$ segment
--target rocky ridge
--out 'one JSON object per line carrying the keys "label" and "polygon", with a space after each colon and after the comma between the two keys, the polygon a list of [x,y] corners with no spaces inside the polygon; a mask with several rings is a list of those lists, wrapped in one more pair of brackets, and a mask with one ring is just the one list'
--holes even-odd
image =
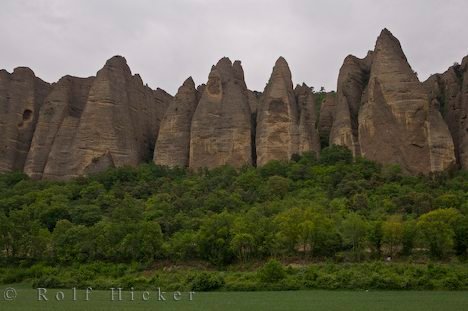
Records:
{"label": "rocky ridge", "polygon": [[276,61],[265,89],[261,93],[247,89],[241,63],[224,57],[212,67],[206,83],[197,86],[192,78],[187,78],[174,97],[159,89],[153,90],[144,84],[139,75],[133,75],[124,58],[119,56],[109,59],[95,77],[81,78],[66,76],[55,83],[49,84],[36,77],[29,68],[17,68],[11,74],[3,69],[0,73],[0,172],[21,170],[35,179],[68,179],[101,171],[110,167],[133,166],[152,160],[159,165],[189,167],[193,169],[212,168],[224,165],[239,167],[246,165],[263,165],[272,160],[291,160],[296,155],[307,153],[318,154],[323,146],[330,144],[345,145],[356,156],[363,156],[383,164],[399,164],[405,172],[426,174],[447,170],[456,166],[466,169],[468,165],[468,56],[441,74],[435,74],[421,84],[410,66],[398,40],[385,28],[378,37],[374,50],[361,59],[351,55],[346,57],[339,73],[336,93],[316,93],[306,83],[293,88],[292,75],[286,60],[281,57]]}

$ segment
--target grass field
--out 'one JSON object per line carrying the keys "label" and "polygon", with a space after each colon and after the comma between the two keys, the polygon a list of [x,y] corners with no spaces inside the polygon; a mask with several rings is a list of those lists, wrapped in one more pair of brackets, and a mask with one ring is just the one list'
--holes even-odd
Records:
{"label": "grass field", "polygon": [[[176,302],[168,292],[165,296],[166,302],[159,301],[157,292],[150,292],[149,301],[142,301],[142,292],[135,292],[135,301],[130,300],[130,292],[124,291],[122,295],[123,301],[111,301],[111,291],[93,291],[89,297],[89,301],[85,301],[85,290],[77,290],[77,301],[73,301],[72,289],[58,290],[49,289],[46,295],[49,301],[37,301],[38,292],[24,285],[14,285],[12,286],[0,286],[0,310],[65,310],[69,311],[78,310],[227,310],[265,310],[269,311],[282,310],[406,310],[416,311],[421,310],[468,310],[468,293],[459,291],[324,291],[320,290],[277,292],[219,292],[195,293],[191,302],[187,293],[183,293],[181,300]],[[17,298],[12,301],[6,301],[4,297],[5,289],[11,287],[16,288]],[[62,301],[56,301],[54,296],[59,291],[63,291],[66,298]]]}

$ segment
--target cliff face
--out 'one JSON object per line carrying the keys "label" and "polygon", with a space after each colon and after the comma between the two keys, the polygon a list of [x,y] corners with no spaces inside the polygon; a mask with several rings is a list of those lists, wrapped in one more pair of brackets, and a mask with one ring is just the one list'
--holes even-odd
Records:
{"label": "cliff face", "polygon": [[384,164],[391,163],[399,164],[405,171],[412,173],[427,173],[445,170],[453,166],[455,161],[453,144],[451,136],[445,123],[437,110],[432,108],[426,92],[424,88],[409,65],[398,41],[386,28],[378,38],[374,52],[369,54],[365,59],[360,60],[351,56],[346,59],[341,71],[338,81],[338,101],[329,143],[344,145],[350,148],[355,155],[361,155],[367,158]]}
{"label": "cliff face", "polygon": [[333,124],[336,106],[336,93],[327,93],[320,107],[320,110],[318,124],[318,129],[321,140],[322,139],[329,141],[330,133]]}
{"label": "cliff face", "polygon": [[251,149],[252,139],[251,134],[252,130],[251,111],[249,104],[247,88],[244,81],[244,73],[239,61],[232,62],[227,58],[223,58],[212,68],[192,120],[191,126],[190,155],[189,166],[194,169],[206,167],[211,168],[227,164],[237,167],[252,163],[252,153]]}
{"label": "cliff face", "polygon": [[37,125],[24,169],[25,173],[31,177],[37,179],[44,177],[53,177],[68,168],[72,156],[71,149],[87,99],[89,91],[93,82],[94,78],[89,78],[85,79],[66,76],[59,80],[53,87],[50,93],[46,98],[44,103],[40,111]]}
{"label": "cliff face", "polygon": [[154,162],[159,165],[166,165],[172,167],[178,166],[181,167],[187,167],[189,164],[191,125],[192,119],[198,103],[198,94],[193,80],[189,77],[179,89],[174,99],[171,103],[162,121],[154,154]]}
{"label": "cliff face", "polygon": [[320,139],[317,127],[317,116],[315,111],[316,109],[316,98],[310,87],[305,84],[296,86],[294,90],[298,107],[299,114],[298,129],[299,133],[298,152],[300,154],[307,152],[311,152],[317,155],[320,153]]}
{"label": "cliff face", "polygon": [[451,67],[442,74],[435,74],[423,83],[431,100],[432,108],[440,111],[444,118],[453,138],[457,162],[458,166],[464,169],[468,169],[468,56],[463,59],[461,64],[457,64]]}
{"label": "cliff face", "polygon": [[134,166],[151,158],[161,119],[172,97],[161,90],[154,91],[144,85],[138,75],[132,76],[124,58],[116,56],[110,59],[94,78],[83,79],[65,76],[54,86],[39,113],[39,120],[28,156],[25,172],[33,178],[65,179],[97,172],[113,167],[128,165]]}
{"label": "cliff face", "polygon": [[333,123],[330,132],[330,144],[342,145],[351,150],[354,156],[359,156],[361,153],[360,149],[358,129],[359,125],[358,118],[359,111],[363,101],[365,101],[365,92],[367,88],[367,84],[369,79],[370,67],[372,62],[373,56],[372,52],[369,52],[365,59],[359,59],[351,55],[345,59],[339,73],[336,100],[336,104],[333,118]]}
{"label": "cliff face", "polygon": [[263,165],[272,160],[290,160],[293,155],[299,153],[299,131],[298,124],[299,114],[296,100],[292,85],[291,74],[289,67],[285,59],[280,57],[276,62],[269,81],[264,91],[258,108],[257,115],[256,145],[257,165]]}
{"label": "cliff face", "polygon": [[41,80],[34,75],[33,71],[28,68],[21,67],[15,69],[13,73],[9,73],[4,70],[0,70],[0,172],[4,172],[16,170],[23,170],[26,159],[31,143],[33,135],[39,115],[39,111],[50,88],[49,84]]}
{"label": "cliff face", "polygon": [[[16,68],[12,74],[0,69],[0,172],[22,170],[32,178],[66,179],[98,172],[110,167],[133,166],[152,160],[159,165],[199,168],[212,168],[226,164],[238,167],[245,165],[263,165],[272,160],[288,161],[296,155],[308,152],[319,154],[321,145],[326,139],[332,144],[344,145],[357,155],[385,164],[399,164],[406,172],[426,174],[446,170],[456,165],[464,169],[468,169],[468,56],[442,74],[432,75],[425,83],[420,82],[408,63],[399,42],[388,30],[384,29],[378,38],[374,50],[362,59],[349,55],[344,61],[339,73],[336,93],[316,94],[305,83],[293,89],[291,72],[285,59],[281,57],[277,60],[263,93],[248,90],[240,62],[223,58],[211,69],[207,83],[197,87],[191,77],[185,81],[174,97],[159,89],[153,90],[144,85],[139,75],[133,75],[124,58],[119,56],[109,59],[95,77],[81,78],[66,76],[51,85],[41,80],[28,68]],[[326,96],[318,110],[317,99]]]}

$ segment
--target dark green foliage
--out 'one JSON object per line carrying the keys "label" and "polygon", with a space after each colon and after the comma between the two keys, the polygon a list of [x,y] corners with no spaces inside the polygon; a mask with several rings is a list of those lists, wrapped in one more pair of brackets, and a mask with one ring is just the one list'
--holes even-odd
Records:
{"label": "dark green foliage", "polygon": [[281,263],[276,260],[272,259],[271,258],[257,273],[259,278],[261,282],[268,283],[274,283],[278,282],[282,280],[286,277],[286,273]]}
{"label": "dark green foliage", "polygon": [[[92,176],[66,182],[34,181],[17,172],[0,175],[0,261],[13,263],[56,262],[65,265],[98,261],[118,263],[137,261],[147,264],[164,261],[175,262],[200,261],[220,268],[239,263],[247,265],[270,257],[309,261],[333,261],[340,262],[381,260],[389,256],[398,260],[409,260],[408,256],[420,260],[450,260],[457,256],[460,261],[467,257],[468,173],[463,171],[426,177],[405,175],[398,166],[382,166],[362,158],[353,159],[350,150],[339,146],[330,146],[323,150],[318,160],[314,154],[305,154],[290,161],[272,161],[262,167],[244,167],[238,170],[228,166],[195,172],[179,168],[171,169],[147,163],[136,168],[125,167],[114,169]],[[283,281],[294,287],[294,283],[287,276]]]}
{"label": "dark green foliage", "polygon": [[191,283],[191,289],[195,291],[212,291],[220,288],[225,284],[224,280],[220,274],[214,273],[202,272],[198,274],[190,281]]}

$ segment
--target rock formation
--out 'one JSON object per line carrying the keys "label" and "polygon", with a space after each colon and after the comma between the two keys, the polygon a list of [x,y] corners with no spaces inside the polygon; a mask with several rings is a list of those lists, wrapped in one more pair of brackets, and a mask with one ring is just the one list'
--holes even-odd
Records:
{"label": "rock formation", "polygon": [[211,70],[207,84],[204,90],[192,120],[190,146],[190,167],[196,169],[205,167],[211,168],[227,164],[237,167],[252,163],[251,140],[251,113],[248,101],[248,92],[244,80],[244,73],[239,61],[232,62],[227,58],[222,58]]}
{"label": "rock formation", "polygon": [[291,74],[287,63],[285,59],[281,57],[276,61],[269,81],[264,91],[258,108],[257,115],[256,145],[257,165],[263,165],[272,160],[290,160],[293,155],[299,153],[299,128],[298,126],[299,114],[295,96],[292,85]]}
{"label": "rock formation", "polygon": [[463,59],[461,64],[456,64],[448,69],[444,74],[435,74],[423,83],[428,92],[433,107],[441,112],[447,124],[454,141],[456,159],[459,167],[464,169],[468,169],[468,56]]}
{"label": "rock formation", "polygon": [[320,109],[318,125],[318,129],[321,140],[329,141],[330,133],[333,123],[336,105],[336,93],[332,92],[326,93],[326,95],[321,105]]}
{"label": "rock formation", "polygon": [[61,79],[54,87],[40,112],[39,123],[35,134],[25,170],[32,177],[39,178],[64,179],[98,172],[114,166],[135,165],[151,159],[160,121],[172,97],[159,89],[154,91],[144,85],[138,75],[132,76],[124,58],[117,56],[110,59],[94,78],[83,79],[68,77]]}
{"label": "rock formation", "polygon": [[294,91],[299,112],[299,120],[298,124],[299,138],[298,153],[302,154],[306,152],[311,152],[317,155],[320,153],[320,139],[317,127],[316,104],[316,100],[311,88],[304,84],[301,86],[297,85]]}
{"label": "rock formation", "polygon": [[339,73],[338,80],[335,114],[333,118],[333,124],[330,131],[330,144],[342,145],[348,147],[352,152],[354,156],[360,155],[360,149],[358,133],[358,115],[363,99],[364,94],[366,89],[369,77],[370,67],[373,57],[372,52],[369,52],[366,58],[362,59],[349,55],[344,61]]}
{"label": "rock formation", "polygon": [[11,74],[4,70],[0,70],[0,172],[4,172],[16,170],[23,170],[24,166],[38,118],[40,108],[50,88],[49,84],[36,77],[33,72],[28,68],[21,67],[15,69],[13,73]]}
{"label": "rock formation", "polygon": [[81,116],[87,100],[89,91],[93,82],[94,78],[87,78],[87,79],[65,76],[53,85],[52,90],[45,100],[40,112],[38,121],[30,149],[28,155],[24,170],[26,174],[35,179],[41,179],[45,173],[45,177],[54,177],[67,168],[73,156],[71,148],[80,122]]}
{"label": "rock formation", "polygon": [[350,148],[355,156],[361,155],[369,159],[382,163],[393,163],[398,164],[406,171],[412,173],[427,173],[445,170],[453,166],[455,158],[452,139],[447,127],[439,113],[436,109],[432,109],[426,91],[409,65],[398,41],[388,30],[384,29],[378,38],[374,53],[370,52],[366,58],[361,60],[351,56],[347,57],[341,70],[338,81],[337,104],[335,115],[330,137],[330,143],[344,145]]}
{"label": "rock formation", "polygon": [[468,56],[442,74],[432,75],[425,83],[420,82],[408,63],[399,42],[388,30],[384,29],[378,37],[374,51],[370,51],[363,60],[349,54],[339,71],[337,93],[327,93],[318,111],[318,102],[324,94],[316,94],[306,84],[298,85],[293,91],[291,72],[285,59],[281,57],[276,61],[269,81],[262,93],[247,89],[240,61],[231,62],[228,58],[221,59],[211,70],[207,83],[196,87],[191,77],[185,81],[174,98],[161,89],[154,90],[144,85],[139,75],[133,75],[124,58],[119,56],[109,59],[95,77],[81,78],[66,76],[51,85],[39,79],[28,68],[16,68],[12,74],[0,69],[0,172],[22,170],[34,179],[67,179],[102,171],[110,167],[133,166],[152,160],[159,165],[188,167],[192,169],[212,168],[227,164],[236,167],[247,165],[263,165],[272,160],[287,160],[306,152],[319,153],[324,142],[347,146],[355,156],[361,156],[385,164],[399,164],[407,173],[424,174],[446,170],[456,165],[468,170]]}
{"label": "rock formation", "polygon": [[191,122],[198,103],[198,94],[194,82],[190,76],[179,89],[174,99],[167,110],[161,125],[154,154],[154,162],[159,165],[186,167],[189,165],[189,154],[191,126]]}

